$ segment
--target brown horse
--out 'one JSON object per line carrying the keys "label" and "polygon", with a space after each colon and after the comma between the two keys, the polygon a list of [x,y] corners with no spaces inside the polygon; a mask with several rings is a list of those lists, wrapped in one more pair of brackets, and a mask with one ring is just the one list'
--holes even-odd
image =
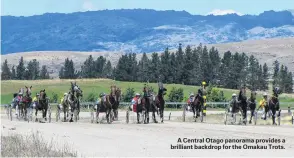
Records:
{"label": "brown horse", "polygon": [[191,102],[191,107],[193,114],[194,121],[196,122],[196,119],[200,116],[200,112],[203,106],[202,107],[203,103],[202,105],[203,102],[203,98],[199,95],[197,95],[194,99],[192,103]]}
{"label": "brown horse", "polygon": [[45,90],[46,89],[42,90],[41,89],[40,94],[38,98],[38,103],[35,108],[35,115],[36,119],[35,121],[39,120],[37,118],[37,114],[40,109],[42,111],[42,115],[43,119],[45,119],[46,122],[47,120],[47,116],[46,118],[47,114],[48,106],[49,102],[48,104],[48,100]]}
{"label": "brown horse", "polygon": [[[19,106],[20,110],[19,108],[21,115],[25,118],[23,119],[27,120],[27,109],[30,105],[32,102],[31,94],[31,90],[32,86],[29,87],[25,86],[26,90],[26,92],[25,96],[23,96],[21,101],[19,105],[20,107]],[[23,89],[21,89],[22,92],[20,93],[23,93]]]}
{"label": "brown horse", "polygon": [[112,102],[112,107],[114,114],[113,120],[117,120],[116,121],[118,120],[118,109],[121,98],[121,89],[116,87],[115,89],[114,96],[113,96],[115,101],[114,102],[113,104]]}
{"label": "brown horse", "polygon": [[116,91],[116,86],[112,85],[111,87],[111,91],[109,95],[104,96],[101,101],[101,105],[97,107],[96,113],[97,123],[99,123],[99,114],[100,112],[104,112],[105,110],[106,115],[107,123],[112,123],[113,119],[112,113],[113,111],[113,106],[118,98],[115,96],[120,96],[116,94],[121,91]]}

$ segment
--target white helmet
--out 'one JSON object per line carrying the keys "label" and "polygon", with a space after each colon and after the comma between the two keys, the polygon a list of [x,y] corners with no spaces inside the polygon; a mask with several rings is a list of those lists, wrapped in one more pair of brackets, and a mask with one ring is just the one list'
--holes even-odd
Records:
{"label": "white helmet", "polygon": [[64,93],[64,96],[68,95],[68,93]]}
{"label": "white helmet", "polygon": [[234,92],[232,95],[232,97],[236,97],[237,96]]}
{"label": "white helmet", "polygon": [[267,93],[264,93],[263,96],[268,96]]}
{"label": "white helmet", "polygon": [[191,93],[190,96],[194,96],[194,93]]}
{"label": "white helmet", "polygon": [[137,93],[134,95],[139,96],[140,96],[140,93]]}

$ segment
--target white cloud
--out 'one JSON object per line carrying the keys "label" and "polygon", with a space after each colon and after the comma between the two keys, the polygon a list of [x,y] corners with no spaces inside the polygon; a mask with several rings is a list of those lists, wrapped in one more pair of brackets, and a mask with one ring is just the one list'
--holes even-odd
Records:
{"label": "white cloud", "polygon": [[88,11],[92,11],[97,10],[91,1],[87,0],[84,0],[83,3],[82,7],[84,11],[85,10]]}
{"label": "white cloud", "polygon": [[226,10],[225,10],[216,9],[212,11],[207,14],[208,15],[223,15],[230,14],[234,14],[234,13],[240,16],[245,15],[241,13],[230,9]]}

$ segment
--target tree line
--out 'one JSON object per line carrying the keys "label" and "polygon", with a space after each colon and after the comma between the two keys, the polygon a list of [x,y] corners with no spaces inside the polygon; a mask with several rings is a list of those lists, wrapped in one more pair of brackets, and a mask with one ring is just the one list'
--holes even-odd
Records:
{"label": "tree line", "polygon": [[[267,63],[262,65],[253,55],[248,56],[244,53],[232,52],[228,51],[224,53],[223,57],[220,57],[218,50],[213,47],[209,49],[201,44],[197,47],[192,49],[189,45],[183,49],[181,43],[175,52],[171,52],[167,47],[162,54],[152,53],[150,59],[145,52],[138,61],[136,53],[123,54],[119,59],[116,66],[112,66],[110,61],[102,56],[95,59],[90,55],[82,65],[80,71],[76,70],[73,61],[67,58],[64,63],[59,72],[59,78],[64,79],[87,78],[108,78],[123,81],[156,82],[161,81],[168,84],[170,83],[190,85],[200,85],[203,80],[209,84],[224,88],[235,89],[239,89],[241,85],[245,85],[252,90],[268,90],[269,80],[272,76],[273,82],[273,86],[279,86],[283,92],[293,93],[293,82],[292,73],[288,70],[287,66],[282,65],[278,61],[274,61],[273,65],[274,69],[271,77]],[[30,71],[25,71],[22,57],[15,71],[14,66],[11,72],[7,65],[7,61],[5,61],[2,67],[2,79],[44,79],[49,78],[47,71],[46,66],[42,66],[41,73],[37,67],[39,64],[36,60],[30,61],[27,67]]]}
{"label": "tree line", "polygon": [[2,65],[1,70],[1,79],[4,80],[31,80],[44,79],[48,79],[50,78],[49,73],[47,69],[46,65],[42,65],[40,70],[40,65],[38,61],[36,59],[30,60],[26,66],[23,59],[23,57],[21,57],[17,66],[13,65],[11,69],[9,68],[7,58]]}

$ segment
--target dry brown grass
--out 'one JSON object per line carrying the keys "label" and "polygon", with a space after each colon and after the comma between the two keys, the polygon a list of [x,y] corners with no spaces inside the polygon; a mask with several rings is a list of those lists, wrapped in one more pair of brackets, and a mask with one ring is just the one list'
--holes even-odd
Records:
{"label": "dry brown grass", "polygon": [[58,146],[52,139],[50,142],[46,142],[42,136],[39,132],[36,132],[26,136],[17,134],[6,136],[1,136],[1,157],[77,157],[77,152],[73,151],[68,145],[65,145],[61,148],[57,148],[61,146]]}

